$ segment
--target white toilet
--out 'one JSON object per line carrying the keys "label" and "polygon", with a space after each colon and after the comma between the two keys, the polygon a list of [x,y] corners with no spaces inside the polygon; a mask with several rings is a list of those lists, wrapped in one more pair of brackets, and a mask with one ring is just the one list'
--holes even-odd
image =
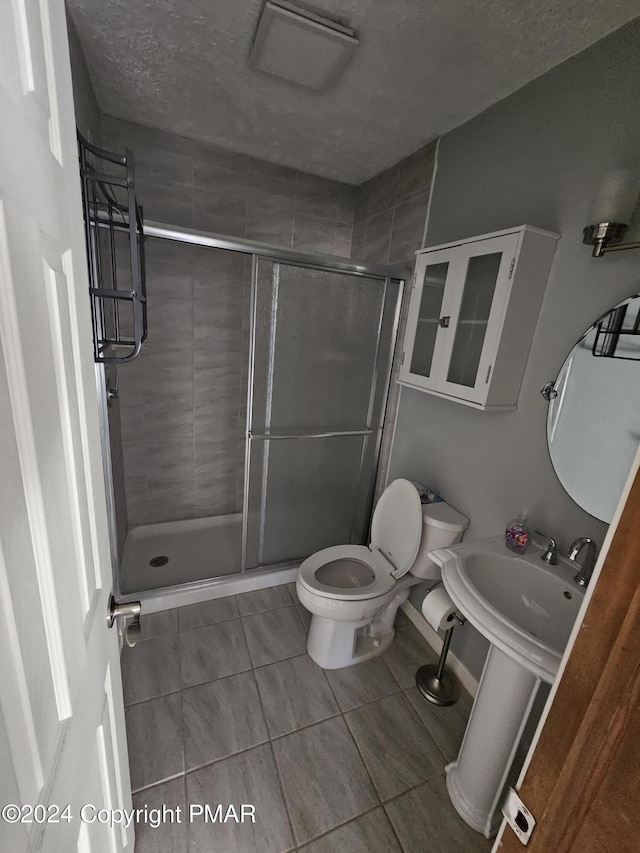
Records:
{"label": "white toilet", "polygon": [[408,597],[411,587],[424,580],[440,581],[440,569],[428,556],[429,552],[458,543],[469,520],[444,501],[422,505],[417,489],[409,480],[397,479],[389,485],[381,496],[373,514],[370,546],[343,545],[326,548],[310,556],[300,566],[296,587],[300,601],[312,614],[307,646],[310,657],[324,669],[337,669],[357,663],[382,653],[393,641],[396,610]]}

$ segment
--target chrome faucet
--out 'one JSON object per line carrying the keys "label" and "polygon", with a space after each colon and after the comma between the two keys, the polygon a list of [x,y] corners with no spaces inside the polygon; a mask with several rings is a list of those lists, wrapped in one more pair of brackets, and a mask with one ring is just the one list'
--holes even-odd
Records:
{"label": "chrome faucet", "polygon": [[587,537],[578,537],[570,546],[566,555],[567,559],[572,561],[577,562],[577,557],[583,548],[587,548],[586,556],[579,570],[575,576],[574,581],[581,586],[586,587],[591,579],[592,573],[596,563],[597,549],[596,543],[591,539]]}
{"label": "chrome faucet", "polygon": [[541,560],[550,565],[558,565],[557,546],[556,541],[551,537],[539,530],[534,531],[548,540],[547,550],[541,556]]}

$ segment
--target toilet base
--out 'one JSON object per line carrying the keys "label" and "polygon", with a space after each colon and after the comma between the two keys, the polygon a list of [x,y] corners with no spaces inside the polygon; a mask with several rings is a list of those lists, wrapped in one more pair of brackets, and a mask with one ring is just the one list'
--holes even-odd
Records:
{"label": "toilet base", "polygon": [[314,614],[311,621],[307,643],[307,653],[320,666],[325,669],[339,669],[365,661],[381,654],[391,645],[395,635],[394,629],[377,623],[374,627],[369,620],[351,622],[325,618]]}

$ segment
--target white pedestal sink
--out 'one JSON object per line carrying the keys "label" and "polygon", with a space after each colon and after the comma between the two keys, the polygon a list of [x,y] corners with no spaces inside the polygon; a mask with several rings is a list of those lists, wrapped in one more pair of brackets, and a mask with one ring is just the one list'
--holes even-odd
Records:
{"label": "white pedestal sink", "polygon": [[435,551],[430,556],[441,566],[444,586],[457,608],[491,643],[476,697],[458,758],[446,767],[448,792],[455,809],[469,825],[489,838],[494,834],[500,823],[499,809],[507,776],[540,682],[552,683],[583,598],[584,589],[572,581],[578,567],[560,556],[558,566],[549,566],[540,559],[545,550],[534,542],[525,555],[514,554],[505,547],[503,536],[488,540]]}

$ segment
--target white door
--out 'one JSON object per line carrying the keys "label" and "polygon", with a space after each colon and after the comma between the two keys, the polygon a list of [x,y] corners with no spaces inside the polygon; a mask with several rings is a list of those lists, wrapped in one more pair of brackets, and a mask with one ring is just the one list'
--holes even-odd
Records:
{"label": "white door", "polygon": [[0,849],[4,853],[133,850],[133,831],[98,822],[92,807],[114,809],[131,806],[116,630],[107,630],[106,615],[112,582],[96,391],[71,84],[63,0],[0,0],[0,675]]}

